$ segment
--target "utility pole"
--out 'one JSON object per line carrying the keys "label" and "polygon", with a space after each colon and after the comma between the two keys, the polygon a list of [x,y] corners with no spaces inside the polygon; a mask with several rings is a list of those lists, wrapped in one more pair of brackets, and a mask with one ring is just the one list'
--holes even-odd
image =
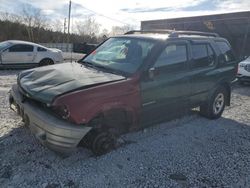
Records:
{"label": "utility pole", "polygon": [[66,33],[66,29],[67,29],[66,25],[67,19],[65,17],[64,22],[64,31],[63,29],[64,36]]}
{"label": "utility pole", "polygon": [[65,17],[64,21],[63,34],[63,43],[66,43],[66,39],[64,38],[67,38],[66,33],[67,25],[66,27],[67,20]]}
{"label": "utility pole", "polygon": [[71,12],[71,0],[69,2],[69,8],[68,21],[68,33],[67,40],[68,52],[69,50],[69,46],[70,32],[70,26]]}

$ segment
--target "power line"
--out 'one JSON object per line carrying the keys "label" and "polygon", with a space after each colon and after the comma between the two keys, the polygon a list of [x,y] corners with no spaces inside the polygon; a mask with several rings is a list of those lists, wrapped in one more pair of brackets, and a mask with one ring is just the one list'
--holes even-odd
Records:
{"label": "power line", "polygon": [[88,8],[86,8],[86,7],[81,5],[82,8],[91,12],[98,16],[104,17],[108,19],[113,20],[113,21],[121,23],[125,25],[132,25],[130,24],[117,19],[113,18],[110,17],[103,14],[97,12]]}

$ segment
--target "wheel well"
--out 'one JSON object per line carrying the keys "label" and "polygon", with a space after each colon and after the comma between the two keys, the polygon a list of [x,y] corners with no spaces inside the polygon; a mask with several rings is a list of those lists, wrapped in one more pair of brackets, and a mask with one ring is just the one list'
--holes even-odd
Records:
{"label": "wheel well", "polygon": [[54,60],[51,58],[44,58],[40,60],[39,65],[45,60],[51,60],[53,63],[54,65]]}
{"label": "wheel well", "polygon": [[101,113],[94,118],[89,122],[90,126],[94,128],[95,129],[108,129],[111,131],[122,131],[121,133],[124,131],[128,131],[129,129],[129,127],[132,123],[132,114],[129,112],[123,109],[112,109]]}
{"label": "wheel well", "polygon": [[89,142],[91,141],[94,134],[102,132],[108,132],[115,136],[118,136],[129,131],[129,129],[133,121],[132,118],[132,114],[127,111],[123,109],[113,109],[101,113],[96,116],[88,123],[88,126],[92,127],[92,129],[88,134],[84,136],[79,144],[80,145],[89,147]]}

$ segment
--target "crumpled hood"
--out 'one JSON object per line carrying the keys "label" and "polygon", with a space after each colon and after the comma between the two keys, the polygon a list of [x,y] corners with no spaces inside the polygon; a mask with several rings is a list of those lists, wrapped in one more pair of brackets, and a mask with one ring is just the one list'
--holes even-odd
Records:
{"label": "crumpled hood", "polygon": [[22,89],[29,97],[34,99],[48,104],[52,102],[55,97],[62,94],[77,90],[91,87],[102,84],[111,82],[125,79],[125,77],[109,73],[107,73],[90,68],[86,68],[86,67],[80,64],[76,63],[65,63],[61,64],[54,65],[41,67],[24,71],[21,72],[18,77],[18,82]]}

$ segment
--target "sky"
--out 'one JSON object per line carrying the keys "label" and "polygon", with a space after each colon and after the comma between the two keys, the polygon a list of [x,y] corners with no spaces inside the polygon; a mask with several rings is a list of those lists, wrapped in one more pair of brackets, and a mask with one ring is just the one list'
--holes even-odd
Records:
{"label": "sky", "polygon": [[[72,0],[72,14],[73,24],[77,21],[83,20],[90,16],[95,17],[96,21],[104,28],[109,30],[114,26],[133,25],[136,29],[140,29],[140,22],[144,20],[162,19],[182,17],[214,14],[231,12],[244,11],[250,10],[250,0],[122,0]],[[68,8],[69,0],[0,0],[0,12],[7,12],[17,14],[21,13],[22,7],[27,6],[31,6],[40,10],[45,17],[52,20],[64,20],[68,15]]]}

